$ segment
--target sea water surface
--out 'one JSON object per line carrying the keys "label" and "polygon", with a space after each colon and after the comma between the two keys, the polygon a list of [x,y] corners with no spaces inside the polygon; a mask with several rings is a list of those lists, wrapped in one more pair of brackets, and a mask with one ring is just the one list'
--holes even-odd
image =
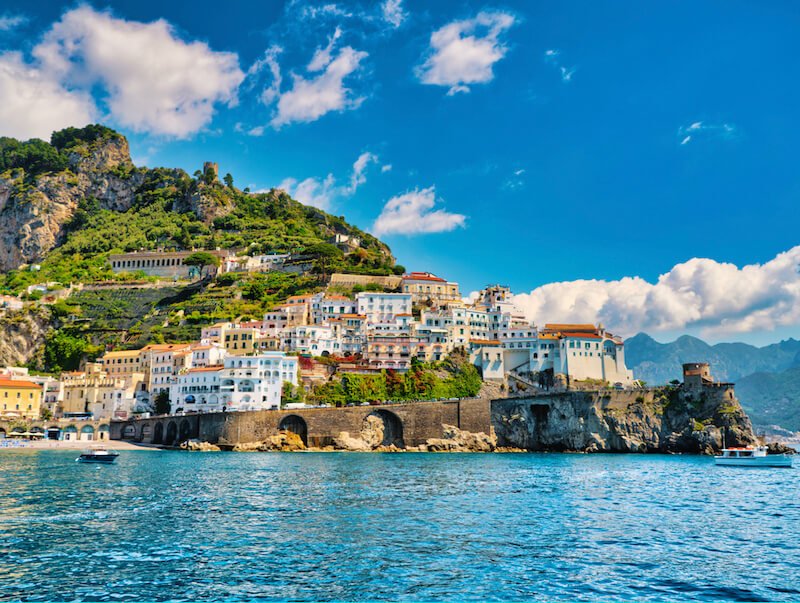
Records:
{"label": "sea water surface", "polygon": [[139,600],[531,600],[800,600],[800,501],[797,470],[749,470],[715,467],[711,458],[684,456],[525,454],[257,454],[123,451],[115,466],[100,466],[75,463],[76,451],[0,451],[0,600]]}

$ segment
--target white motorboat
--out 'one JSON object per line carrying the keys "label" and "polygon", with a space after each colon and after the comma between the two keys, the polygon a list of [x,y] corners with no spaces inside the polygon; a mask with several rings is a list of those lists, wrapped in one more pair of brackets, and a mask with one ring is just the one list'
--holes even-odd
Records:
{"label": "white motorboat", "polygon": [[119,455],[119,453],[113,451],[109,451],[104,445],[95,445],[83,451],[75,461],[87,463],[98,463],[109,464],[114,462]]}
{"label": "white motorboat", "polygon": [[755,447],[723,448],[720,455],[714,457],[716,465],[744,467],[792,467],[793,463],[793,456],[786,454],[780,454],[768,455],[766,446],[758,446]]}

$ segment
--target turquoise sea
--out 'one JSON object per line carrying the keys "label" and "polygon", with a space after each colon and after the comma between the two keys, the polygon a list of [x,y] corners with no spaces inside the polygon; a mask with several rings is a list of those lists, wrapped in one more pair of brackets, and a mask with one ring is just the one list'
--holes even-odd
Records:
{"label": "turquoise sea", "polygon": [[124,451],[114,467],[75,464],[76,451],[0,451],[0,600],[162,601],[249,600],[656,600],[799,600],[800,592],[800,471],[715,468],[710,458],[681,456],[526,454],[257,454]]}

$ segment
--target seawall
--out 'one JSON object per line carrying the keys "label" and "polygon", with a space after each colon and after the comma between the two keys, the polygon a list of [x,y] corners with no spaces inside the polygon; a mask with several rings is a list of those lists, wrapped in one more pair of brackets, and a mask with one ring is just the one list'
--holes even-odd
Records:
{"label": "seawall", "polygon": [[320,447],[331,446],[342,431],[357,437],[377,421],[382,423],[383,440],[374,446],[416,447],[446,436],[446,425],[471,433],[496,434],[497,446],[537,451],[658,452],[710,453],[721,448],[724,436],[727,445],[744,445],[756,442],[749,420],[730,390],[714,388],[697,392],[678,387],[647,390],[549,393],[525,398],[452,400],[371,406],[199,414],[147,418],[111,423],[111,438],[166,445],[176,445],[191,438],[224,446],[260,442],[285,430],[298,434],[307,446]]}

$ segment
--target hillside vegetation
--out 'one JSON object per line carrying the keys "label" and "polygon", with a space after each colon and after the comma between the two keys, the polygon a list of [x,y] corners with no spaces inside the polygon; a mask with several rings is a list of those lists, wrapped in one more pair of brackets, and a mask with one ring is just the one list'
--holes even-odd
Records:
{"label": "hillside vegetation", "polygon": [[[389,274],[397,270],[388,246],[338,217],[299,203],[279,189],[257,194],[238,189],[229,173],[222,183],[211,170],[190,175],[180,169],[135,167],[130,160],[127,142],[120,134],[97,124],[80,129],[71,128],[54,133],[49,143],[39,140],[23,142],[8,138],[0,138],[0,237],[9,247],[0,257],[0,269],[6,269],[0,280],[0,289],[15,293],[36,282],[89,282],[126,278],[112,273],[107,262],[109,253],[156,249],[229,248],[248,255],[291,252],[325,260],[318,262],[319,271],[344,271],[369,274]],[[337,233],[359,237],[362,245],[347,256],[328,242]],[[38,272],[27,269],[30,262],[42,265]]]}

